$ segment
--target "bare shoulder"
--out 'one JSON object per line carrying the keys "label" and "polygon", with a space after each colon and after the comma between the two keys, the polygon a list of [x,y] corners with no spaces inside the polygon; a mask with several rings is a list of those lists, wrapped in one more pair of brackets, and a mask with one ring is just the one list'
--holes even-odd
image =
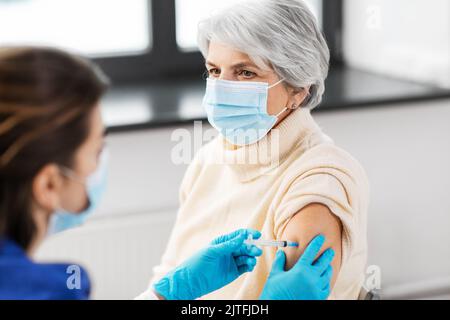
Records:
{"label": "bare shoulder", "polygon": [[282,235],[283,239],[295,241],[299,243],[299,248],[286,248],[286,269],[290,269],[297,261],[312,239],[319,234],[325,235],[326,239],[325,243],[320,252],[319,255],[328,248],[332,248],[335,252],[335,257],[332,263],[334,272],[332,284],[334,284],[341,264],[341,250],[342,226],[340,221],[330,210],[327,206],[319,203],[312,203],[302,209],[290,219]]}

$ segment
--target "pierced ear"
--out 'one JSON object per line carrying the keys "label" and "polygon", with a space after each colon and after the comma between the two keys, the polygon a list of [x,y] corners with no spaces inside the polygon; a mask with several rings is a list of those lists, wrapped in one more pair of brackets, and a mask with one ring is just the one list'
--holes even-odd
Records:
{"label": "pierced ear", "polygon": [[291,109],[296,109],[303,105],[304,101],[307,99],[310,94],[309,92],[310,88],[310,86],[302,88],[293,90],[292,101]]}

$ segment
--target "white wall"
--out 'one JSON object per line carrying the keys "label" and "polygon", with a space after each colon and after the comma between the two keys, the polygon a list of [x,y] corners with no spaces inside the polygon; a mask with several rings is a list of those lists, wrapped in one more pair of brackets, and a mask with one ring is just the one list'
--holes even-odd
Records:
{"label": "white wall", "polygon": [[100,215],[106,214],[137,213],[156,211],[167,209],[176,209],[178,202],[178,186],[181,181],[186,165],[171,165],[171,151],[176,142],[171,142],[171,134],[175,128],[164,128],[127,133],[111,134],[106,141],[110,154],[110,171],[108,189],[103,202],[99,210]]}
{"label": "white wall", "polygon": [[[448,249],[450,222],[450,99],[441,101],[317,113],[315,117],[324,130],[340,145],[353,154],[365,167],[371,183],[371,200],[369,216],[369,263],[380,265],[382,273],[382,290],[390,297],[402,297],[414,290],[427,290],[442,286],[450,293],[450,257]],[[171,149],[174,144],[170,138],[173,128],[122,134],[115,134],[109,137],[112,159],[110,186],[100,215],[85,226],[50,239],[44,245],[38,255],[41,260],[53,259],[79,261],[88,267],[94,281],[94,298],[111,299],[131,299],[146,287],[153,266],[158,262],[169,235],[176,211],[178,186],[184,171],[184,166],[175,166],[169,161]]]}
{"label": "white wall", "polygon": [[351,66],[379,73],[410,80],[431,83],[444,87],[450,88],[450,2],[445,0],[344,0],[344,55],[347,62]]}

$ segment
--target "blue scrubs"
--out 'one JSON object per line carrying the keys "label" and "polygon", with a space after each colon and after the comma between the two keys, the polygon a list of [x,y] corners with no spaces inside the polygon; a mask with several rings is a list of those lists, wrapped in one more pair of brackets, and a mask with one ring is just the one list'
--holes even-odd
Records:
{"label": "blue scrubs", "polygon": [[[81,267],[67,264],[41,264],[31,261],[27,256],[24,250],[13,241],[0,239],[0,299],[41,300],[47,299],[58,300],[81,300],[89,298],[90,288],[90,283],[86,272]],[[76,270],[77,281],[73,282],[71,276],[75,276],[74,270]]]}

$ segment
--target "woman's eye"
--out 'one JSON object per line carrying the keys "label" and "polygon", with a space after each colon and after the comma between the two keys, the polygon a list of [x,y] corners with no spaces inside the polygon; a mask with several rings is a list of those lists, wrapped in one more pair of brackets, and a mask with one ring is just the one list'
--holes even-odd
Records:
{"label": "woman's eye", "polygon": [[245,78],[252,78],[256,76],[257,75],[253,72],[246,70],[242,70],[239,74],[239,75],[244,77]]}
{"label": "woman's eye", "polygon": [[220,74],[220,70],[216,68],[213,68],[208,70],[208,74],[211,76],[219,76]]}

